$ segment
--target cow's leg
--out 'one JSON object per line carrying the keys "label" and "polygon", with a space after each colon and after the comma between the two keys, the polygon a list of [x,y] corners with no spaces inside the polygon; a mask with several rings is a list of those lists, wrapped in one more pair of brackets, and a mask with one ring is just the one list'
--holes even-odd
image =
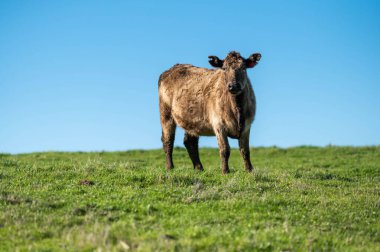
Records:
{"label": "cow's leg", "polygon": [[246,171],[251,172],[252,172],[253,168],[253,167],[250,160],[250,156],[249,141],[249,130],[239,138],[239,146],[240,152],[244,162],[244,164]]}
{"label": "cow's leg", "polygon": [[175,136],[176,125],[173,118],[172,119],[170,108],[166,107],[163,103],[160,103],[160,113],[162,129],[162,135],[161,139],[163,144],[163,148],[166,155],[166,168],[169,170],[173,168],[174,168],[173,160],[172,159],[173,147]]}
{"label": "cow's leg", "polygon": [[174,166],[172,158],[173,148],[175,136],[176,124],[174,123],[174,119],[169,121],[165,121],[162,125],[162,137],[161,139],[163,144],[163,148],[166,155],[166,168],[169,170],[173,168],[174,168]]}
{"label": "cow's leg", "polygon": [[184,144],[192,161],[194,168],[202,171],[203,169],[203,167],[199,158],[199,152],[198,148],[199,136],[193,136],[187,133],[185,133],[184,140]]}
{"label": "cow's leg", "polygon": [[228,141],[227,135],[223,130],[219,129],[215,131],[218,143],[220,156],[221,160],[221,167],[222,171],[224,174],[229,173],[229,168],[228,161],[230,154],[230,147]]}

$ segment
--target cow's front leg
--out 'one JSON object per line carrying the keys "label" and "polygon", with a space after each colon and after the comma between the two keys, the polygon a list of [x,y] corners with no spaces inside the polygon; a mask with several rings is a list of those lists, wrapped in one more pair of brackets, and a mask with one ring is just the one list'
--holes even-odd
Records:
{"label": "cow's front leg", "polygon": [[240,152],[244,162],[244,164],[246,171],[251,172],[252,172],[253,168],[253,167],[250,160],[250,156],[249,141],[249,131],[250,133],[249,129],[246,133],[242,134],[242,135],[239,139],[239,146]]}
{"label": "cow's front leg", "polygon": [[218,143],[220,156],[221,160],[221,167],[222,171],[224,174],[229,173],[229,168],[228,161],[230,154],[230,147],[228,141],[227,134],[221,129],[217,129],[216,131],[216,135]]}

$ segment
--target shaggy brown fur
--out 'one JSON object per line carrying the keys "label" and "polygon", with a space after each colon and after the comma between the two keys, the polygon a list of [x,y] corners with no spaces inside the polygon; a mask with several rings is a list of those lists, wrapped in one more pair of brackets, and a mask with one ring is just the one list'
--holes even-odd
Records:
{"label": "shaggy brown fur", "polygon": [[254,67],[262,56],[257,53],[245,59],[236,52],[230,52],[225,59],[221,60],[215,56],[210,56],[210,64],[219,69],[213,70],[201,68],[186,64],[178,64],[161,74],[159,81],[159,101],[162,130],[162,137],[163,147],[166,154],[167,169],[173,168],[172,154],[176,125],[182,127],[186,132],[184,142],[195,169],[204,170],[199,158],[198,147],[199,136],[207,136],[216,135],[219,147],[223,173],[229,173],[228,159],[230,154],[230,149],[227,137],[239,139],[239,147],[247,171],[252,171],[253,167],[250,160],[249,143],[250,128],[255,116],[256,105],[255,96],[245,69]]}

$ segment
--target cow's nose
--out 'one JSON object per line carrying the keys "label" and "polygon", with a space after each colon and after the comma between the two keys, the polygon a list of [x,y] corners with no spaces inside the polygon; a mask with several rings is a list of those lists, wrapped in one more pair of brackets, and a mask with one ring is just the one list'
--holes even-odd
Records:
{"label": "cow's nose", "polygon": [[238,91],[240,88],[241,87],[237,84],[229,84],[228,87],[229,91]]}

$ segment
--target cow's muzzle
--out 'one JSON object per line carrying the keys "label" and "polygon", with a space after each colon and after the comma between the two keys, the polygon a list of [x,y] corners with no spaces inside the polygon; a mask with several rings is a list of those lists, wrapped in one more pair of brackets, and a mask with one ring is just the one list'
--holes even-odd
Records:
{"label": "cow's muzzle", "polygon": [[233,94],[237,94],[241,92],[241,86],[237,83],[235,84],[229,84],[228,87],[229,92]]}

